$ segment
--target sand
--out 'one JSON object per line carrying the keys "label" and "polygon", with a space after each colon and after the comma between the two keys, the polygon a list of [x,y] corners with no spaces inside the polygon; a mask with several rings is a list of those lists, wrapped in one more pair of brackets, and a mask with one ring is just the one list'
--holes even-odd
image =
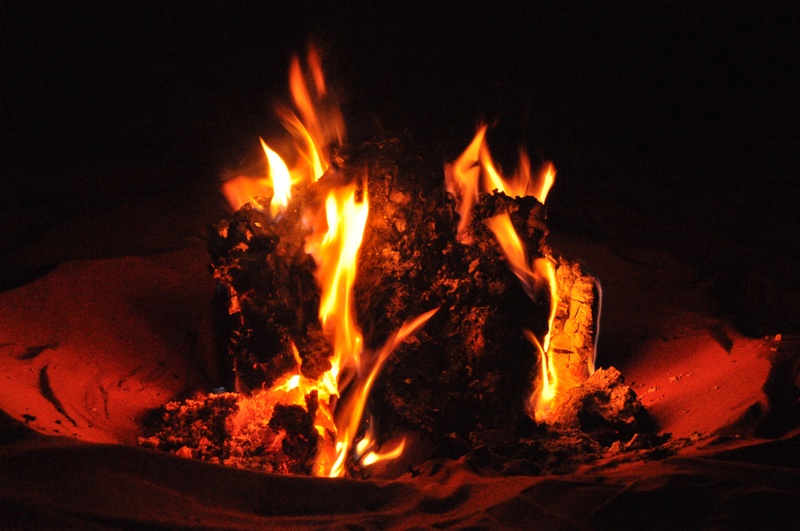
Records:
{"label": "sand", "polygon": [[[664,432],[694,441],[675,455],[659,461],[627,462],[624,456],[587,466],[575,475],[552,477],[503,477],[456,460],[413,464],[420,473],[391,480],[366,480],[284,477],[222,467],[137,448],[135,442],[150,411],[169,400],[209,390],[202,359],[213,287],[200,234],[177,243],[173,239],[155,252],[139,254],[134,242],[129,255],[80,259],[82,250],[63,244],[64,260],[46,275],[0,295],[0,408],[3,412],[0,452],[0,525],[6,529],[527,529],[790,529],[800,518],[800,480],[796,410],[780,401],[796,378],[798,338],[746,338],[720,314],[685,260],[638,249],[554,231],[549,244],[568,254],[580,257],[604,282],[604,312],[600,340],[610,344],[598,365],[615,364],[624,374]],[[140,231],[157,230],[162,204],[142,205]],[[99,229],[81,234],[102,249],[108,230]],[[219,199],[212,194],[205,198],[210,213]],[[788,385],[775,384],[776,374],[788,375]],[[45,242],[57,251],[60,238]]]}

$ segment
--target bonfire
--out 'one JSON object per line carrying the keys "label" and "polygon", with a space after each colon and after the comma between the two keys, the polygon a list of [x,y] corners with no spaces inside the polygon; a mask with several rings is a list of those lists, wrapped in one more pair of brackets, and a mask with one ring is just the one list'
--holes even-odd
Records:
{"label": "bonfire", "polygon": [[[407,163],[415,158],[413,140],[386,135],[358,146],[346,145],[343,117],[327,88],[318,52],[311,47],[305,71],[296,56],[290,65],[291,104],[275,110],[294,141],[294,152],[279,154],[262,138],[265,175],[238,175],[224,183],[223,190],[235,214],[220,225],[209,243],[214,278],[222,289],[227,353],[234,378],[223,392],[165,406],[149,437],[140,438],[140,445],[223,464],[286,473],[337,477],[358,474],[378,462],[400,458],[407,444],[405,433],[435,449],[432,454],[473,454],[477,448],[489,448],[501,466],[524,455],[532,472],[551,466],[550,447],[569,447],[570,461],[583,462],[612,444],[651,430],[644,408],[616,369],[595,371],[601,300],[601,286],[585,267],[546,245],[546,201],[557,171],[548,161],[535,173],[523,148],[516,171],[506,176],[492,158],[483,123],[464,152],[438,175]],[[538,449],[547,440],[546,458],[531,456],[534,438]]]}

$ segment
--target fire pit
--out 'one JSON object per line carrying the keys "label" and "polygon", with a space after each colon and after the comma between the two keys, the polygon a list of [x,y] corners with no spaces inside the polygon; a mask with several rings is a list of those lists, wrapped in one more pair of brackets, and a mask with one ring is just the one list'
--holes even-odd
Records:
{"label": "fire pit", "polygon": [[[795,67],[796,13],[788,3],[750,7],[661,4],[602,6],[497,5],[380,3],[360,6],[288,2],[117,3],[7,2],[3,4],[3,229],[0,278],[0,529],[683,529],[793,529],[799,519],[798,338],[797,99],[788,75]],[[332,191],[338,214],[348,211],[350,190],[354,212],[368,205],[350,295],[350,323],[362,338],[357,369],[346,340],[338,342],[345,356],[330,393],[318,381],[335,366],[337,312],[322,323],[323,271],[317,261],[329,228],[327,198]],[[320,150],[313,150],[286,112],[277,113],[297,136],[281,131],[264,102],[283,89],[286,53],[309,33],[334,46],[321,65],[331,72],[321,98],[311,61],[297,61],[319,128],[287,94],[287,105]],[[250,149],[262,165],[237,182],[253,188],[229,211],[218,181],[228,163],[245,169]],[[261,136],[290,172],[327,163],[328,169],[291,184],[272,214],[276,168],[257,140]],[[537,178],[552,159],[558,180],[544,197]],[[339,94],[348,137],[337,138],[334,93]],[[435,313],[400,342],[402,325],[435,309]],[[516,142],[527,147],[531,188],[518,184],[526,170]],[[342,478],[313,477],[333,471],[341,455]],[[163,451],[138,447],[142,435]],[[657,428],[649,428],[632,390]],[[349,450],[336,452],[348,432]],[[647,434],[671,432],[668,442]]]}
{"label": "fire pit", "polygon": [[[166,405],[140,445],[222,464],[284,473],[329,476],[356,475],[378,462],[402,455],[408,434],[423,438],[432,455],[465,456],[514,473],[570,470],[563,462],[581,463],[641,433],[646,448],[658,443],[643,407],[617,370],[594,370],[602,293],[599,282],[580,264],[546,245],[546,198],[557,172],[549,161],[535,174],[523,149],[516,172],[506,178],[491,158],[483,124],[463,154],[444,168],[444,174],[419,157],[412,138],[386,135],[357,146],[344,144],[344,123],[335,101],[327,90],[318,53],[311,48],[305,73],[297,56],[291,63],[290,84],[294,107],[280,106],[276,111],[295,142],[296,152],[281,156],[262,139],[267,177],[238,176],[222,187],[236,213],[218,226],[209,243],[213,274],[219,286],[220,323],[234,380],[224,392]],[[556,449],[568,456],[553,463]]]}

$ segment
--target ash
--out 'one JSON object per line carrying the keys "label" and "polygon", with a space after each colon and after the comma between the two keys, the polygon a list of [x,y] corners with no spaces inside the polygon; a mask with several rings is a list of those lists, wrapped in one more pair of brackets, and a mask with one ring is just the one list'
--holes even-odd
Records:
{"label": "ash", "polygon": [[464,458],[467,462],[480,469],[490,469],[505,475],[552,475],[575,473],[581,466],[612,461],[658,460],[673,454],[685,441],[670,441],[669,435],[658,435],[654,423],[632,389],[624,384],[624,377],[616,368],[599,369],[586,381],[555,397],[547,421],[537,425],[531,421],[527,431],[510,440],[493,438],[491,433],[472,434],[471,438],[474,446]]}

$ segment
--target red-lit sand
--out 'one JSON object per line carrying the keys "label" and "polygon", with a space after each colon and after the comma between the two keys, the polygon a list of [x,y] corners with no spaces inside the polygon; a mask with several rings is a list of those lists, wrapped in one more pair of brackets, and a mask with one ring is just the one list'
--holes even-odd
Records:
{"label": "red-lit sand", "polygon": [[200,242],[164,254],[66,262],[36,281],[0,295],[0,408],[7,414],[0,427],[0,526],[4,529],[401,529],[424,528],[475,529],[789,529],[800,520],[800,479],[797,434],[791,431],[772,441],[753,436],[770,409],[762,389],[777,354],[797,354],[797,342],[744,338],[718,316],[693,277],[690,266],[672,258],[629,248],[623,259],[604,245],[553,233],[548,243],[565,253],[583,259],[603,281],[605,302],[600,340],[623,352],[608,352],[662,428],[678,439],[699,432],[701,440],[664,461],[598,463],[578,475],[555,477],[482,477],[461,462],[426,463],[420,477],[365,481],[276,476],[220,467],[133,447],[147,411],[171,399],[206,387],[198,359],[204,343],[203,326],[213,287],[205,266],[207,257]]}

